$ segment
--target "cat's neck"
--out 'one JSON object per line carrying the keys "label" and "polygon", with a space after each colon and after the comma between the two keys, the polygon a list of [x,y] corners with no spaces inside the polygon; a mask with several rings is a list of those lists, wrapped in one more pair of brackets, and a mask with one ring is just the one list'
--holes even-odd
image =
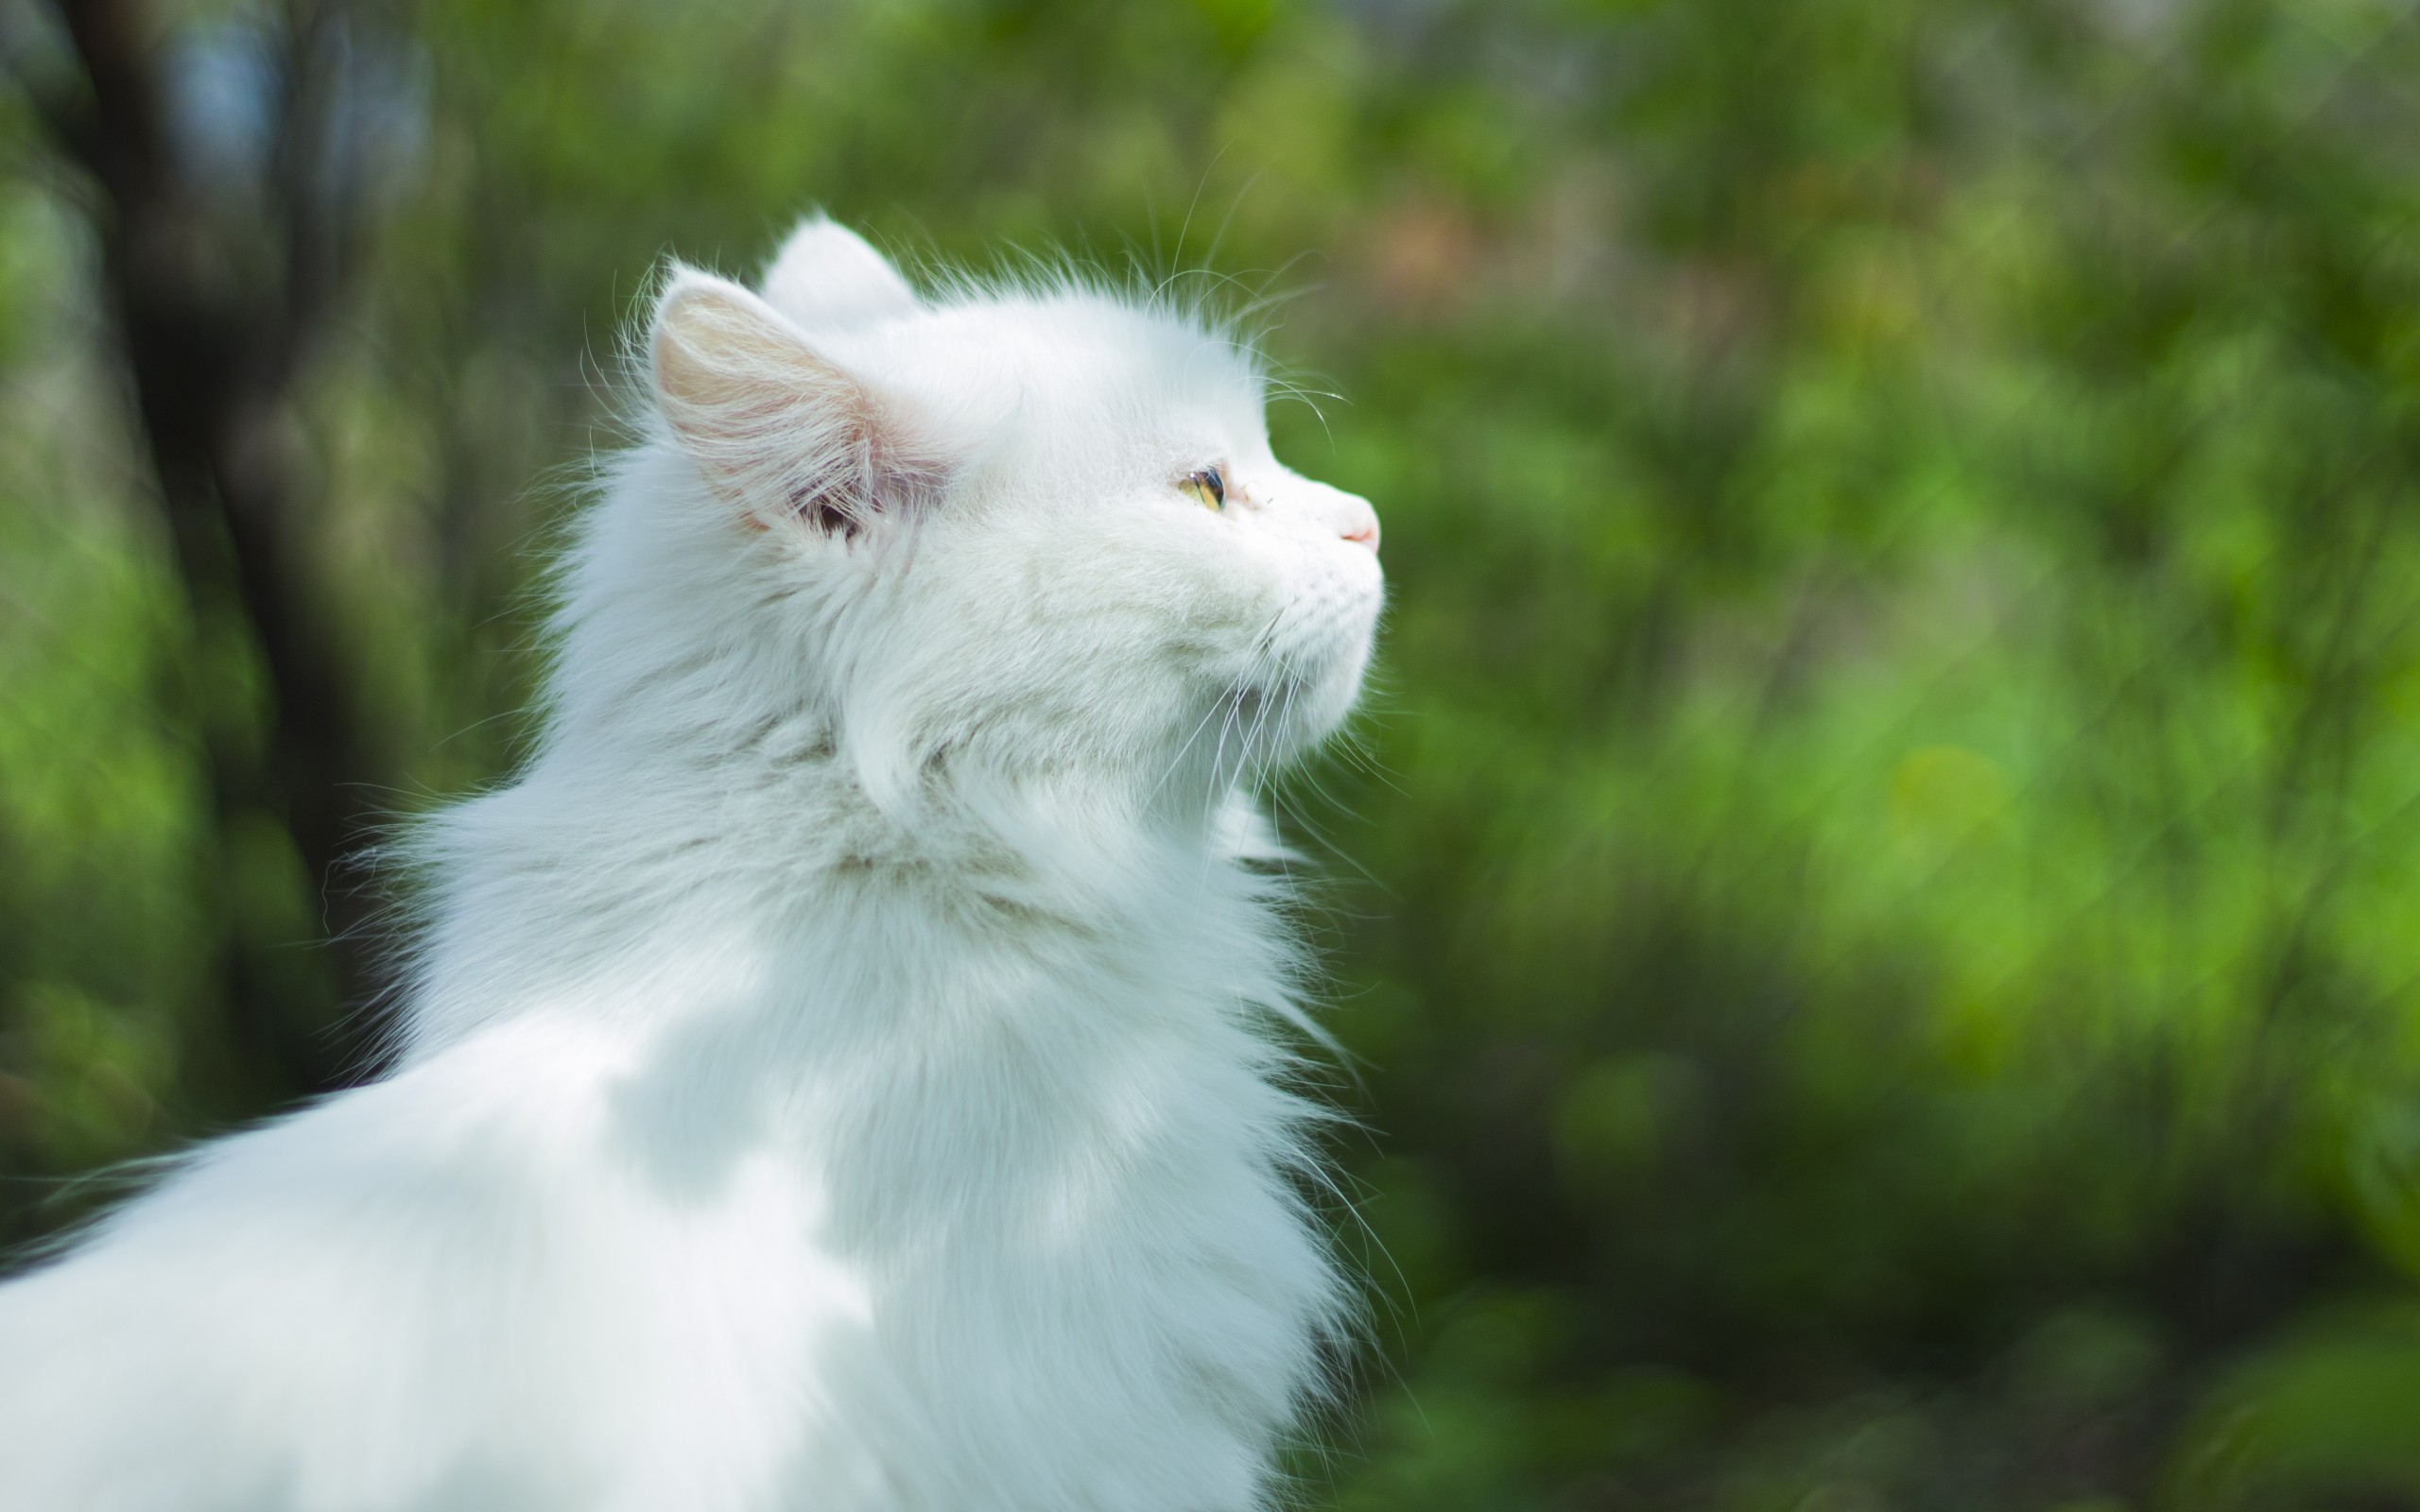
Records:
{"label": "cat's neck", "polygon": [[419,848],[436,884],[405,1032],[412,1053],[451,1042],[480,1026],[535,1013],[573,1012],[637,1034],[762,998],[817,1032],[845,1033],[852,1015],[896,1024],[942,1003],[982,1012],[969,993],[1041,968],[1085,980],[1120,979],[1146,992],[1151,977],[1189,971],[1211,980],[1221,972],[1193,958],[1199,939],[1219,940],[1245,976],[1283,975],[1267,914],[1272,885],[1241,864],[1267,837],[1229,793],[1213,805],[1060,772],[1013,781],[941,763],[907,794],[870,795],[833,743],[804,730],[763,738],[744,759],[616,768],[559,749],[541,758],[521,782],[433,820]]}

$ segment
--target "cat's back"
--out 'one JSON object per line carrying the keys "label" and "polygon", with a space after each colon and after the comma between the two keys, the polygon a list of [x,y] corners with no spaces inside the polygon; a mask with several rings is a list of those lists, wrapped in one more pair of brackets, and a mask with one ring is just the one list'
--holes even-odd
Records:
{"label": "cat's back", "polygon": [[[809,1499],[819,1508],[1239,1505],[1254,1500],[1270,1433],[1305,1379],[1306,1333],[1336,1303],[1335,1278],[1275,1170],[1300,1107],[1266,1081],[1246,1039],[1195,1030],[1137,1035],[1096,1060],[1000,1027],[922,1056],[913,1075],[809,1085],[815,1118],[776,1131],[739,1082],[708,1098],[657,1085],[647,1054],[578,1025],[538,1022],[491,1027],[380,1082],[206,1147],[54,1264],[0,1286],[0,1509],[68,1507],[102,1512],[327,1512],[772,1507]],[[1001,1118],[1006,1085],[1037,1053],[1056,1056],[1051,1095]]]}
{"label": "cat's back", "polygon": [[112,1512],[745,1504],[770,1466],[816,1316],[849,1310],[852,1297],[810,1249],[785,1180],[694,1197],[684,1211],[616,1175],[604,1135],[613,1088],[610,1046],[536,1030],[482,1035],[396,1075],[207,1147],[52,1263],[0,1285],[0,1509],[72,1507]]}

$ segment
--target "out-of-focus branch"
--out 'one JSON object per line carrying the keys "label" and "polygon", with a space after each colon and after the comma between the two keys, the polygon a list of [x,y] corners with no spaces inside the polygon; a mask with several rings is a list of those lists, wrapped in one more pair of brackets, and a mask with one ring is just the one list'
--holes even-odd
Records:
{"label": "out-of-focus branch", "polygon": [[[28,87],[60,149],[91,176],[104,282],[182,579],[199,624],[239,622],[254,636],[275,701],[265,751],[227,738],[208,742],[214,797],[222,828],[255,811],[274,817],[289,833],[321,901],[340,992],[356,1005],[372,996],[359,928],[366,904],[341,869],[384,767],[347,669],[306,525],[319,506],[291,392],[344,274],[355,207],[326,150],[337,110],[343,10],[332,0],[298,9],[279,34],[281,93],[270,114],[269,166],[255,196],[213,195],[180,166],[156,29],[141,0],[62,0],[58,9],[80,75],[61,88]],[[325,1090],[353,1074],[360,1057],[327,1031],[337,1005],[281,1003],[268,979],[293,980],[259,945],[233,936],[227,948],[229,1006],[239,1045],[275,1069],[278,1095]]]}

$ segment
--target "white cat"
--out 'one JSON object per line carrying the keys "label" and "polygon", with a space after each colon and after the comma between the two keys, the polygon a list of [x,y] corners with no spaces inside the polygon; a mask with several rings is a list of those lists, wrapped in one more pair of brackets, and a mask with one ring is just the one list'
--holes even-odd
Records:
{"label": "white cat", "polygon": [[1356,698],[1383,592],[1370,507],[1273,459],[1251,354],[1187,313],[1058,280],[920,295],[859,238],[818,218],[797,232],[756,293],[676,269],[653,312],[649,439],[622,458],[567,557],[544,736],[518,782],[436,816],[406,849],[428,884],[395,1067],[385,1079],[200,1149],[54,1262],[0,1288],[0,1506],[9,1512],[863,1509],[1201,1511],[1258,1505],[1349,1303],[1303,1194],[1315,1174],[1284,1034],[1299,964],[1243,787],[1336,727]]}

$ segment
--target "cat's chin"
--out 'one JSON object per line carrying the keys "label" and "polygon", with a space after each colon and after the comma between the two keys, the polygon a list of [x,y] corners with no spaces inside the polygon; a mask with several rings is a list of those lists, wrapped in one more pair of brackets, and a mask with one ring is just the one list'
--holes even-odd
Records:
{"label": "cat's chin", "polygon": [[1294,679],[1256,692],[1253,696],[1260,706],[1262,729],[1252,744],[1253,765],[1262,772],[1283,768],[1308,759],[1345,725],[1359,698],[1366,662],[1365,648],[1338,659],[1336,663],[1313,679]]}

